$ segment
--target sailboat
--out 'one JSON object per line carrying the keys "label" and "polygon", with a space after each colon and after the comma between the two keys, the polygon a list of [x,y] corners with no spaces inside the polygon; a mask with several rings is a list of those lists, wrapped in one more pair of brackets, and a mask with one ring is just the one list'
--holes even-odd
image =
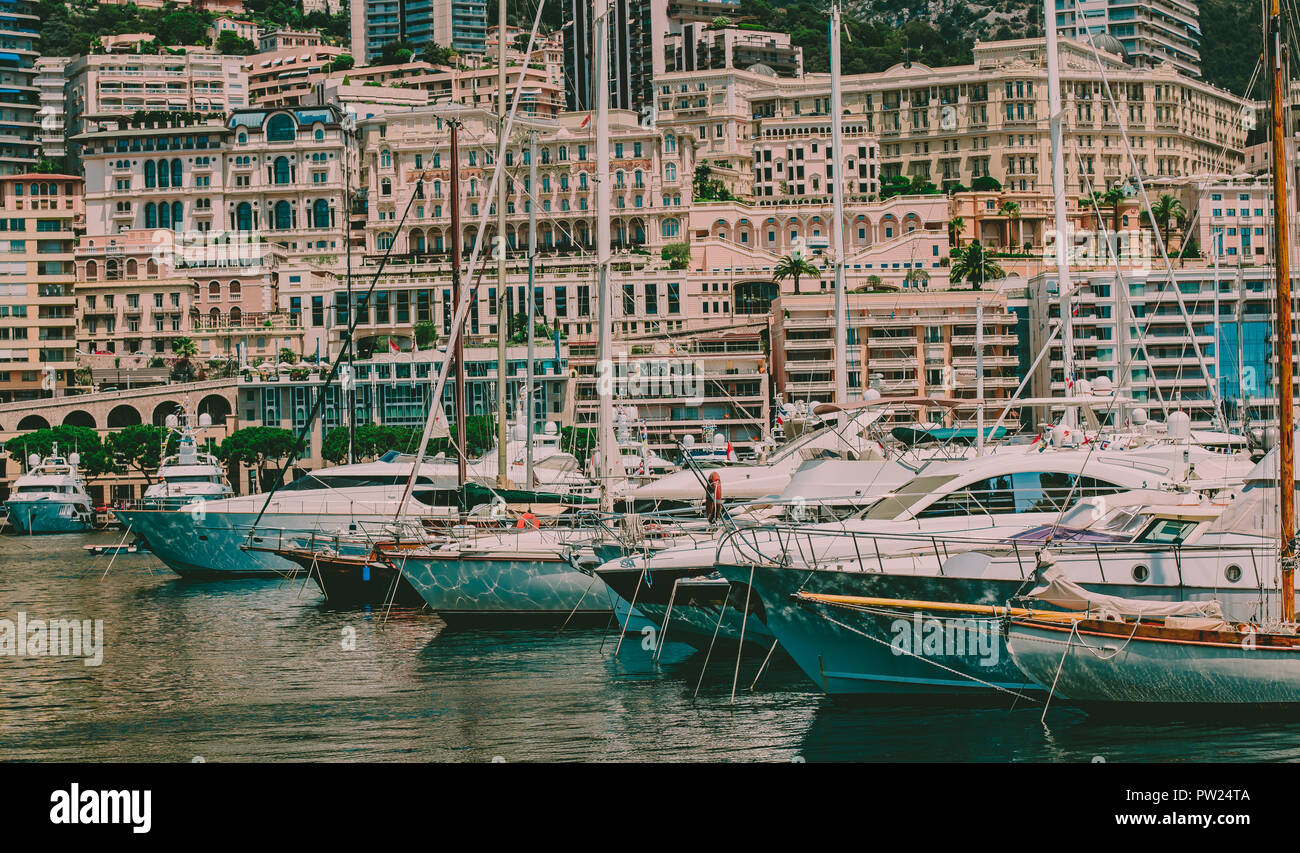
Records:
{"label": "sailboat", "polygon": [[1283,94],[1285,79],[1279,0],[1269,0],[1267,43],[1271,82],[1276,298],[1277,311],[1279,444],[1262,463],[1276,473],[1275,504],[1266,493],[1256,508],[1277,513],[1280,589],[1260,591],[1280,597],[1280,618],[1233,622],[1222,618],[1222,610],[1206,607],[1195,613],[1149,612],[1123,599],[1103,599],[1064,584],[1061,578],[1049,575],[1032,596],[1087,611],[1073,619],[1056,622],[1030,616],[1011,618],[1007,631],[1007,648],[1020,671],[1054,695],[1084,705],[1225,708],[1293,707],[1300,703],[1300,644],[1295,611],[1295,449],[1289,205]]}

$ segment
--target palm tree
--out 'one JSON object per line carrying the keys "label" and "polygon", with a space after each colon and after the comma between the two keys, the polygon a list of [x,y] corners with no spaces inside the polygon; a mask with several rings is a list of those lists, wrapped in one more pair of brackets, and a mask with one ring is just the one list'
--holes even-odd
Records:
{"label": "palm tree", "polygon": [[190,381],[193,377],[193,369],[189,360],[198,354],[198,347],[191,337],[181,337],[172,340],[172,349],[178,358],[172,367],[171,378],[175,381]]}
{"label": "palm tree", "polygon": [[982,244],[976,240],[965,247],[952,249],[950,253],[950,281],[967,281],[977,290],[982,290],[984,282],[1005,278],[1005,271],[994,261],[989,259]]}
{"label": "palm tree", "polygon": [[[999,207],[999,213],[1007,217],[1007,244],[1011,245],[1011,223],[1014,219],[1019,225],[1020,213],[1020,207],[1019,203],[1011,200],[1003,200]],[[1019,236],[1023,236],[1021,231]]]}
{"label": "palm tree", "polygon": [[1108,242],[1113,253],[1118,253],[1118,238],[1122,205],[1127,196],[1119,184],[1103,192],[1094,192],[1091,196],[1085,197],[1082,201],[1085,208],[1095,204],[1098,209],[1110,208],[1112,221],[1111,232]]}
{"label": "palm tree", "polygon": [[794,278],[794,293],[799,294],[799,281],[802,276],[807,276],[820,279],[821,271],[801,256],[783,256],[774,271],[773,280],[780,282],[787,278]]}
{"label": "palm tree", "polygon": [[1151,208],[1153,222],[1161,229],[1166,251],[1169,251],[1169,240],[1172,222],[1182,223],[1186,217],[1186,209],[1180,200],[1172,194],[1165,193],[1160,195]]}
{"label": "palm tree", "polygon": [[950,238],[954,245],[960,246],[960,239],[965,230],[966,224],[965,219],[959,215],[949,220],[948,224],[950,232]]}

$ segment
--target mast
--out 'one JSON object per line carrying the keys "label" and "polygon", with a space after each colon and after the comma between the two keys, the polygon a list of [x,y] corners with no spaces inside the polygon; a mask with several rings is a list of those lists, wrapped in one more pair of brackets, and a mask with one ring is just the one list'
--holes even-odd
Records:
{"label": "mast", "polygon": [[1284,84],[1287,74],[1283,52],[1279,0],[1269,0],[1269,32],[1268,39],[1271,81],[1272,155],[1276,252],[1275,262],[1277,311],[1278,362],[1279,464],[1280,554],[1283,623],[1295,622],[1295,530],[1293,358],[1290,262],[1290,234],[1286,150],[1287,135],[1284,124]]}
{"label": "mast", "polygon": [[[533,488],[534,390],[534,320],[535,300],[534,293],[535,265],[537,250],[536,233],[537,229],[536,214],[537,205],[529,201],[528,285],[526,386],[525,395],[526,439],[525,453],[527,489]],[[533,193],[537,193],[537,162],[538,158],[537,131],[534,127],[529,133],[530,155],[530,185]]]}
{"label": "mast", "polygon": [[831,4],[830,36],[832,159],[833,165],[831,179],[833,203],[832,249],[834,253],[835,318],[834,347],[835,403],[848,400],[847,363],[847,303],[844,265],[845,261],[843,183],[846,179],[842,140],[841,70],[840,46],[841,15],[840,4],[837,0]]}
{"label": "mast", "polygon": [[602,512],[612,512],[613,503],[610,491],[617,447],[613,434],[613,388],[615,379],[612,349],[612,308],[609,290],[609,271],[611,252],[611,220],[609,97],[608,87],[609,67],[609,0],[594,0],[596,13],[593,20],[594,78],[591,89],[593,105],[596,115],[596,252],[598,311],[597,387],[599,402],[597,445],[600,464],[599,477]]}
{"label": "mast", "polygon": [[[498,182],[496,205],[497,209],[496,245],[497,261],[497,319],[497,354],[498,358],[496,392],[497,434],[497,488],[509,488],[507,444],[507,426],[508,412],[506,400],[507,364],[506,344],[509,331],[509,319],[506,315],[506,244],[505,239],[507,182],[502,180]],[[506,96],[506,62],[505,53],[506,31],[506,0],[498,0],[498,45],[497,62],[498,68],[497,125],[498,151],[503,157],[507,117]],[[522,85],[522,69],[520,79]]]}
{"label": "mast", "polygon": [[[1049,118],[1052,158],[1052,180],[1054,200],[1054,224],[1056,232],[1056,255],[1062,336],[1062,365],[1067,397],[1072,393],[1073,378],[1073,340],[1070,307],[1072,288],[1069,272],[1069,238],[1065,188],[1063,129],[1063,108],[1061,96],[1057,32],[1054,24],[1056,13],[1054,0],[1044,0],[1044,21],[1045,25],[1049,98]],[[1066,406],[1062,423],[1068,428],[1074,427],[1075,414],[1073,408]]]}
{"label": "mast", "polygon": [[348,310],[347,341],[348,380],[343,389],[343,401],[348,433],[348,444],[347,459],[349,465],[355,463],[355,375],[353,341],[351,332],[354,307],[352,281],[352,224],[350,170],[351,153],[349,149],[349,122],[345,119],[342,130],[344,137],[344,190],[343,211],[345,218],[346,289]]}
{"label": "mast", "polygon": [[975,307],[976,329],[976,365],[977,375],[976,379],[977,413],[977,455],[983,455],[985,448],[985,433],[984,426],[985,422],[984,351],[984,327],[982,297],[982,292],[977,291]]}
{"label": "mast", "polygon": [[[461,298],[461,233],[460,210],[459,137],[460,120],[454,118],[449,120],[450,134],[450,173],[451,267],[454,299],[459,306]],[[457,454],[458,486],[463,487],[467,481],[466,439],[467,431],[466,419],[465,372],[462,328],[454,329],[455,339],[452,352],[455,370],[454,400],[458,450]],[[440,400],[431,400],[431,407],[440,405]]]}

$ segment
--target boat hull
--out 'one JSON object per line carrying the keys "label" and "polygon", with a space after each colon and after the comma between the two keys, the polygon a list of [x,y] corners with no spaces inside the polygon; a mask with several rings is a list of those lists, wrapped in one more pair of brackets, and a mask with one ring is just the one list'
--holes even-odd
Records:
{"label": "boat hull", "polygon": [[634,602],[636,609],[660,631],[664,642],[683,642],[703,650],[718,644],[733,645],[742,641],[766,649],[776,640],[765,622],[762,602],[752,595],[748,605],[748,618],[744,617],[746,605],[744,589],[735,589],[721,576],[700,576],[699,568],[655,569],[648,584],[643,566],[615,567],[605,564],[595,572],[620,599]]}
{"label": "boat hull", "polygon": [[1015,621],[1010,624],[1007,645],[1013,661],[1026,676],[1052,690],[1054,698],[1089,707],[1140,705],[1167,707],[1248,707],[1268,709],[1300,705],[1300,652],[1292,648],[1269,648],[1240,643],[1174,642],[1135,635],[1073,631],[1068,623],[1055,626],[1028,625]]}
{"label": "boat hull", "polygon": [[393,560],[425,603],[450,625],[465,625],[594,623],[608,624],[614,611],[610,595],[602,588],[599,580],[575,569],[566,559],[533,555],[483,554],[451,554],[444,556],[397,555]]}
{"label": "boat hull", "polygon": [[423,599],[397,569],[387,563],[355,557],[350,558],[298,551],[280,554],[298,566],[299,570],[315,581],[324,595],[326,605],[339,608],[389,606],[422,608],[426,605]]}
{"label": "boat hull", "polygon": [[[767,625],[780,644],[814,683],[830,694],[887,694],[920,695],[1037,691],[1036,685],[1015,667],[1000,633],[990,651],[985,644],[962,653],[958,643],[963,628],[969,641],[971,624],[967,617],[920,609],[861,613],[795,599],[796,592],[892,599],[1000,606],[1033,585],[1021,580],[927,576],[893,575],[870,572],[752,567],[753,593],[762,601]],[[1258,604],[1258,590],[1224,590],[1108,584],[1084,584],[1088,589],[1129,598],[1155,600],[1212,599],[1218,597],[1228,610],[1248,611]],[[720,564],[718,569],[739,591],[751,580],[751,566]],[[976,643],[988,643],[983,634],[975,634]]]}
{"label": "boat hull", "polygon": [[91,517],[88,512],[79,510],[75,504],[64,501],[38,500],[33,501],[11,500],[6,502],[9,521],[20,534],[47,534],[80,532],[92,529]]}

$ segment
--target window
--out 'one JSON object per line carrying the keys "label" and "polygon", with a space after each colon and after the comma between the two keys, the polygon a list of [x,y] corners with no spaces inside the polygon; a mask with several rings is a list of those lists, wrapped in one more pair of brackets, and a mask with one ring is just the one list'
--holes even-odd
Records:
{"label": "window", "polygon": [[296,138],[296,129],[292,117],[287,114],[281,113],[271,117],[266,124],[266,137],[268,142],[293,142]]}
{"label": "window", "polygon": [[253,229],[253,220],[251,203],[243,202],[236,207],[236,216],[237,230],[243,232],[251,232]]}
{"label": "window", "polygon": [[274,161],[273,174],[273,182],[276,184],[286,184],[290,183],[291,175],[291,170],[288,158],[284,156],[280,156]]}
{"label": "window", "polygon": [[286,230],[292,228],[292,208],[289,202],[285,200],[281,200],[274,205],[274,228],[278,230]]}
{"label": "window", "polygon": [[327,201],[323,199],[317,199],[313,205],[313,226],[316,228],[328,228],[330,216],[329,205]]}

